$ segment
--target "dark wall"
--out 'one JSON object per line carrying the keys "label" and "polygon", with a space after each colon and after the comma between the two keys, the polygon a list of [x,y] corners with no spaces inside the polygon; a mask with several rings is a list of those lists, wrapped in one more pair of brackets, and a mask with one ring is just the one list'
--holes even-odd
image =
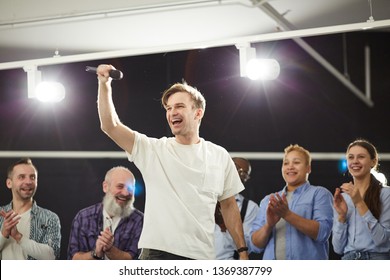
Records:
{"label": "dark wall", "polygon": [[[57,79],[63,83],[67,91],[66,99],[61,103],[49,105],[27,98],[26,73],[21,69],[0,71],[0,132],[0,151],[121,151],[101,130],[96,109],[97,80],[95,76],[84,71],[86,65],[95,66],[101,63],[110,63],[123,71],[125,76],[123,80],[113,82],[115,104],[121,120],[130,127],[150,136],[158,137],[171,135],[159,99],[163,90],[173,83],[184,79],[190,84],[195,86],[205,95],[207,102],[206,112],[200,131],[202,137],[223,146],[230,152],[281,152],[290,143],[298,143],[312,152],[334,152],[343,153],[348,143],[358,137],[363,137],[373,142],[381,153],[390,153],[389,132],[386,122],[390,117],[389,50],[390,39],[388,33],[349,33],[347,37],[347,51],[348,73],[353,83],[364,91],[364,63],[363,48],[366,43],[371,46],[372,62],[372,98],[375,104],[373,108],[368,107],[291,40],[255,44],[258,56],[278,58],[281,66],[281,74],[277,81],[255,82],[239,76],[239,61],[238,52],[235,46],[141,56],[40,67],[44,80]],[[62,258],[66,258],[66,251],[71,221],[78,210],[101,200],[103,195],[101,184],[106,171],[115,165],[124,165],[133,170],[139,183],[136,207],[143,211],[144,194],[142,178],[138,171],[124,156],[123,159],[32,158],[39,171],[38,189],[36,199],[39,205],[49,208],[59,215],[62,223]],[[253,173],[244,194],[258,203],[268,193],[281,189],[284,184],[280,171],[281,162],[277,160],[252,160]],[[330,35],[304,39],[342,72],[344,67],[343,62],[342,35]],[[333,192],[334,188],[346,180],[338,170],[338,162],[314,160],[310,180],[312,184],[325,186]],[[3,171],[0,178],[5,182],[7,166],[16,158],[0,158],[0,167]],[[0,191],[0,205],[10,202],[11,194],[4,184]],[[382,161],[381,170],[389,177],[390,161]]]}

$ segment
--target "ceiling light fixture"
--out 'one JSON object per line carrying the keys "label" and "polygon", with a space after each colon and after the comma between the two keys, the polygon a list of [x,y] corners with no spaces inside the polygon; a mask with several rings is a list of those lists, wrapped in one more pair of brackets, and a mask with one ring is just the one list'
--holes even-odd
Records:
{"label": "ceiling light fixture", "polygon": [[36,97],[35,93],[35,89],[37,85],[41,82],[41,71],[38,70],[36,65],[26,65],[28,66],[24,66],[23,69],[27,74],[27,84],[28,94],[28,98],[34,98]]}
{"label": "ceiling light fixture", "polygon": [[247,77],[253,80],[274,80],[279,76],[280,72],[280,66],[277,60],[273,59],[258,59],[256,56],[256,49],[252,47],[251,47],[250,43],[238,44],[236,46],[239,51],[240,65],[240,77]]}
{"label": "ceiling light fixture", "polygon": [[27,74],[27,84],[28,98],[35,98],[43,102],[57,102],[62,101],[65,97],[65,90],[64,86],[60,83],[56,82],[42,82],[42,73],[38,69],[36,65],[27,65],[22,68]]}

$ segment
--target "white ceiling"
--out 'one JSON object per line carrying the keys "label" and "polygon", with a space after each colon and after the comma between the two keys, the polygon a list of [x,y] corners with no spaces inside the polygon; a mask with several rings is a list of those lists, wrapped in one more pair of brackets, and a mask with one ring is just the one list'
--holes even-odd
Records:
{"label": "white ceiling", "polygon": [[[158,48],[166,46],[183,44],[197,46],[205,42],[221,40],[238,37],[250,36],[286,30],[281,23],[274,20],[275,16],[290,23],[293,29],[304,29],[366,22],[371,15],[370,2],[372,9],[372,15],[375,22],[390,19],[390,0],[247,0],[227,1],[159,0],[69,0],[65,1],[51,0],[0,0],[0,63],[50,57],[58,50],[62,56],[127,49]],[[275,11],[270,16],[273,7]]]}

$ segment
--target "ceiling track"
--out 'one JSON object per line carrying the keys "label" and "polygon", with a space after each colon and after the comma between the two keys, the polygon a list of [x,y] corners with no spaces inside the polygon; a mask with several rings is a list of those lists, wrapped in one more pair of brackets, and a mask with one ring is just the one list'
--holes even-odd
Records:
{"label": "ceiling track", "polygon": [[7,62],[0,63],[0,70],[4,70],[22,68],[28,65],[44,66],[95,60],[134,56],[178,51],[182,51],[201,48],[231,46],[240,44],[255,43],[288,39],[300,38],[304,37],[325,35],[343,32],[362,31],[368,29],[374,29],[386,27],[390,27],[390,20],[381,20],[383,21],[368,22],[313,28],[279,32],[261,34],[257,35],[231,38],[211,41],[195,42],[191,42],[187,43],[153,47],[136,48],[110,51],[99,52],[79,54],[63,56],[54,55],[53,57]]}
{"label": "ceiling track", "polygon": [[171,11],[185,9],[191,9],[203,7],[223,6],[230,5],[241,5],[250,8],[254,8],[246,3],[249,1],[241,0],[209,0],[197,1],[167,1],[167,3],[162,3],[150,5],[136,6],[125,8],[100,11],[84,12],[72,13],[38,17],[34,18],[9,21],[0,21],[0,30],[5,30],[35,26],[50,25],[58,23],[76,22],[119,17],[124,17],[132,15],[154,13],[158,12]]}
{"label": "ceiling track", "polygon": [[[367,46],[364,52],[365,56],[365,65],[366,87],[366,93],[364,93],[358,88],[347,78],[328,61],[321,55],[312,47],[301,38],[297,37],[298,38],[292,38],[295,42],[313,58],[319,63],[335,77],[354,94],[369,107],[373,107],[375,105],[371,99],[371,91],[370,87],[371,83],[370,78],[370,52]],[[257,6],[266,14],[275,21],[283,30],[290,31],[297,29],[282,15],[277,11],[268,3],[264,3]]]}

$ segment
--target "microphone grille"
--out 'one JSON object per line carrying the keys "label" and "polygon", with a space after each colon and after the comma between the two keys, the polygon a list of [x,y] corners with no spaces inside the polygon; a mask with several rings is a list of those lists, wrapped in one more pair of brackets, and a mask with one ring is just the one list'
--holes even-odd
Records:
{"label": "microphone grille", "polygon": [[123,73],[119,70],[110,70],[110,77],[114,79],[115,80],[119,80],[123,78]]}

